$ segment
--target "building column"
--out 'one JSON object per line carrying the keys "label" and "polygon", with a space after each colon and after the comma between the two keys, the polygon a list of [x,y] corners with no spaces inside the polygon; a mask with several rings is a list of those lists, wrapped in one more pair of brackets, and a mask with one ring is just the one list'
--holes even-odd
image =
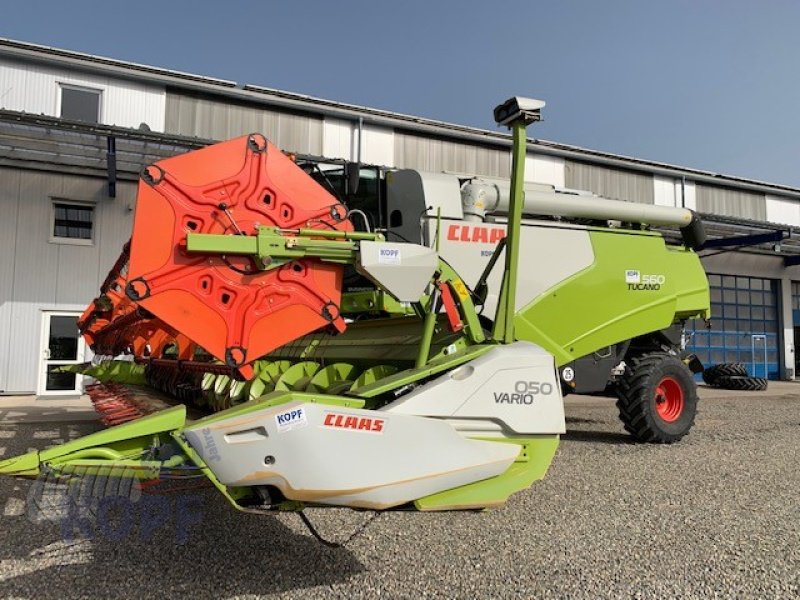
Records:
{"label": "building column", "polygon": [[792,298],[792,290],[791,279],[785,275],[780,279],[780,300],[779,304],[780,316],[779,321],[780,325],[783,351],[783,367],[781,371],[781,379],[788,380],[795,380],[795,363],[794,330]]}

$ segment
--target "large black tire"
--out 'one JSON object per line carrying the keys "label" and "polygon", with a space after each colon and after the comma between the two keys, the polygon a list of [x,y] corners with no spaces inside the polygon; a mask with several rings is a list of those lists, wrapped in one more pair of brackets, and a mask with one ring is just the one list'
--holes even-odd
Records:
{"label": "large black tire", "polygon": [[745,366],[739,363],[722,363],[710,367],[704,370],[702,376],[705,383],[709,385],[715,385],[715,381],[720,377],[739,376],[746,377],[748,374]]}
{"label": "large black tire", "polygon": [[721,376],[717,377],[713,385],[718,388],[741,391],[763,391],[767,390],[768,383],[767,379],[744,376]]}
{"label": "large black tire", "polygon": [[625,429],[639,441],[651,443],[673,443],[684,437],[694,424],[697,408],[697,389],[690,370],[678,357],[667,353],[648,353],[627,360],[626,373],[616,383],[617,405]]}

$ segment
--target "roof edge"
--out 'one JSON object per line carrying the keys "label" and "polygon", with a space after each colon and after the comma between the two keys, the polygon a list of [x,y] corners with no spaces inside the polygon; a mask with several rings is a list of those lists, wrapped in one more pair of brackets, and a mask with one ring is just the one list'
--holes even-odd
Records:
{"label": "roof edge", "polygon": [[[453,137],[501,146],[510,146],[511,136],[506,133],[359,105],[339,102],[322,98],[251,84],[240,85],[232,81],[99,56],[0,37],[0,54],[36,62],[71,66],[90,71],[98,71],[124,78],[145,80],[166,86],[221,95],[306,112],[321,112],[325,115],[345,120],[363,119],[369,123],[436,136]],[[644,159],[545,140],[528,138],[528,148],[533,151],[591,163],[604,164],[618,168],[652,173],[669,177],[684,177],[720,186],[754,190],[781,195],[800,196],[800,188],[791,186],[682,166],[648,159]]]}

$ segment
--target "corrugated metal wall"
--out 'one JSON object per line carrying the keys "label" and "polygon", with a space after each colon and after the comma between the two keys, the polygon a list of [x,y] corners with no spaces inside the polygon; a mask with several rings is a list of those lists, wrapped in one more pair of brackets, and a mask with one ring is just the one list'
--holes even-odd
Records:
{"label": "corrugated metal wall", "polygon": [[[83,310],[92,298],[130,236],[132,213],[129,209],[135,201],[136,184],[119,181],[115,200],[106,196],[106,181],[98,178],[5,168],[0,168],[0,303],[0,390],[8,392],[30,392],[36,390],[38,369],[41,356],[40,339],[42,310]],[[50,242],[51,199],[93,202],[95,207],[94,222],[94,242],[90,245],[75,245]]]}
{"label": "corrugated metal wall", "polygon": [[261,133],[283,150],[314,155],[318,156],[322,154],[323,142],[322,116],[293,114],[265,108],[179,93],[168,89],[166,101],[165,131],[169,133],[223,140],[255,132]]}
{"label": "corrugated metal wall", "polygon": [[758,220],[766,220],[767,216],[766,200],[765,195],[726,188],[706,185],[697,183],[696,188],[696,203],[698,212]]}
{"label": "corrugated metal wall", "polygon": [[394,136],[395,148],[394,152],[395,166],[399,168],[408,168],[426,171],[448,171],[489,176],[510,177],[510,152],[508,148],[495,148],[406,133],[395,131]]}
{"label": "corrugated metal wall", "polygon": [[59,83],[68,84],[102,90],[100,122],[125,127],[138,128],[141,123],[145,123],[154,131],[164,131],[165,89],[161,87],[120,79],[90,75],[43,66],[16,62],[6,59],[0,59],[0,108],[59,117],[60,95]]}
{"label": "corrugated metal wall", "polygon": [[590,191],[594,193],[608,198],[648,204],[654,204],[654,184],[652,175],[619,169],[566,160],[565,171],[565,181],[568,188]]}

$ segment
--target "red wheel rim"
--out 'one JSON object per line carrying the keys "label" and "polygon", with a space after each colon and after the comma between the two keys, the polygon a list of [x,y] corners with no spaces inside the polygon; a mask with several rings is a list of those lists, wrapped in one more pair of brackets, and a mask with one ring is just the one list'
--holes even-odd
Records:
{"label": "red wheel rim", "polygon": [[684,407],[684,392],[678,380],[670,376],[664,376],[656,387],[655,396],[656,409],[660,418],[667,422],[675,422],[680,416]]}

